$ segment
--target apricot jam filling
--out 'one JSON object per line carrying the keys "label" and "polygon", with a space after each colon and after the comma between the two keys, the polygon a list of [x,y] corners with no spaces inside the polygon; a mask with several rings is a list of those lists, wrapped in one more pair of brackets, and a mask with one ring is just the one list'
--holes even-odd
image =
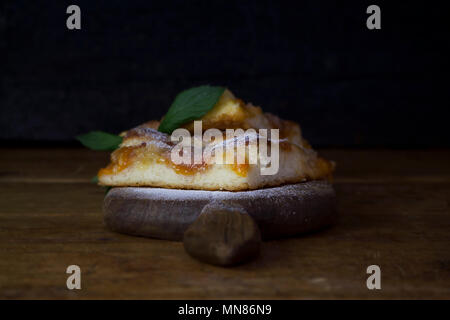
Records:
{"label": "apricot jam filling", "polygon": [[208,167],[208,164],[203,161],[201,164],[175,164],[171,159],[171,150],[164,149],[157,152],[153,150],[150,151],[145,149],[147,143],[142,143],[140,146],[123,147],[113,152],[110,163],[106,167],[99,170],[98,175],[103,175],[116,174],[126,169],[134,163],[139,163],[144,164],[153,161],[170,166],[177,174],[188,175],[193,175],[201,171],[205,171]]}
{"label": "apricot jam filling", "polygon": [[122,171],[131,165],[132,161],[131,160],[134,147],[124,147],[122,148],[117,150],[112,154],[111,159],[112,160],[110,164],[106,167],[99,170],[98,175],[103,175],[114,174],[118,173]]}

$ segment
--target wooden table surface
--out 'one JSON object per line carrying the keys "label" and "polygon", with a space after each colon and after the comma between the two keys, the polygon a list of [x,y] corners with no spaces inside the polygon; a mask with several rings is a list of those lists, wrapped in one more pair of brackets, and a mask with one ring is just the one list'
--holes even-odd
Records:
{"label": "wooden table surface", "polygon": [[[223,299],[228,298],[236,299],[361,298],[368,299],[391,298],[450,298],[450,150],[321,150],[321,154],[336,161],[338,165],[335,181],[340,219],[337,225],[326,230],[292,239],[264,242],[261,257],[252,263],[228,269],[203,264],[189,257],[184,251],[181,243],[133,237],[110,232],[103,226],[101,205],[105,191],[89,182],[96,170],[107,162],[108,154],[81,149],[11,149],[1,148],[0,154],[0,298],[59,298],[66,299],[89,298]],[[66,285],[66,267],[73,264],[81,267],[81,290],[67,290]],[[381,267],[381,290],[368,290],[366,286],[366,267],[374,264]]]}

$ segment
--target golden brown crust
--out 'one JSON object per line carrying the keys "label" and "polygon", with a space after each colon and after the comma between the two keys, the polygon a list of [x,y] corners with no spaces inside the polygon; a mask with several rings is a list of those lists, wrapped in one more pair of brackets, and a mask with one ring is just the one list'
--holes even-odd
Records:
{"label": "golden brown crust", "polygon": [[[171,159],[171,152],[175,145],[167,134],[157,131],[160,121],[153,120],[142,124],[128,131],[122,133],[123,141],[119,149],[113,152],[111,156],[111,163],[105,168],[101,169],[98,173],[100,184],[119,186],[147,186],[171,188],[214,190],[222,189],[220,181],[214,181],[204,184],[189,184],[188,176],[204,175],[210,169],[211,165],[204,163],[192,165],[187,164],[175,165]],[[257,185],[251,185],[246,179],[250,169],[249,164],[239,165],[221,165],[232,174],[236,174],[236,179],[226,186],[226,190],[244,190],[319,179],[331,179],[335,166],[334,162],[328,161],[318,156],[301,134],[300,126],[295,122],[281,119],[273,114],[262,112],[261,108],[243,102],[233,96],[231,92],[226,91],[217,105],[201,119],[203,132],[211,128],[222,129],[279,129],[280,147],[280,152],[291,155],[291,159],[298,159],[299,163],[291,165],[296,168],[291,176],[283,176],[282,178],[264,179]],[[166,174],[176,174],[171,181],[165,181],[163,176],[161,179],[143,178],[138,172],[149,174],[144,169],[154,164],[158,165],[159,170],[167,170]],[[193,122],[183,126],[193,132]],[[115,177],[123,176],[125,171],[131,178],[115,179]]]}
{"label": "golden brown crust", "polygon": [[[140,126],[128,131],[121,147],[112,153],[110,165],[100,170],[98,174],[101,184],[119,186],[148,186],[170,188],[216,190],[221,189],[220,181],[213,181],[212,183],[199,185],[182,183],[178,181],[153,181],[149,179],[144,181],[129,179],[116,181],[112,183],[110,177],[119,176],[128,169],[139,173],[142,168],[154,164],[159,164],[181,176],[187,176],[202,175],[212,166],[204,162],[200,164],[174,164],[171,159],[171,152],[175,145],[168,135],[146,127]],[[298,165],[303,168],[301,173],[289,177],[285,177],[281,180],[277,179],[264,181],[257,185],[251,185],[244,180],[227,186],[224,189],[233,191],[253,189],[303,181],[321,179],[330,179],[334,168],[334,163],[316,156],[315,151],[288,142],[284,139],[280,144],[280,152],[301,155],[301,161]],[[250,168],[249,163],[238,165],[225,165],[231,174],[246,178]]]}

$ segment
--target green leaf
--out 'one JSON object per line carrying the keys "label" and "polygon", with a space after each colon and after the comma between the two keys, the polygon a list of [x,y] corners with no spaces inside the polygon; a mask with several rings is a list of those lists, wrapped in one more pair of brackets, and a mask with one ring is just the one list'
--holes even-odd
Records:
{"label": "green leaf", "polygon": [[98,176],[94,176],[91,180],[91,183],[98,184],[99,181]]}
{"label": "green leaf", "polygon": [[118,148],[122,141],[122,137],[112,134],[100,131],[93,131],[86,134],[80,135],[75,138],[81,142],[84,146],[93,150],[103,150],[101,151],[110,150],[114,150]]}
{"label": "green leaf", "polygon": [[188,122],[198,119],[202,117],[215,106],[218,101],[225,90],[225,87],[204,85],[204,86],[195,87],[181,92],[176,97],[159,126],[158,131],[170,134],[176,129]]}
{"label": "green leaf", "polygon": [[112,188],[111,186],[106,186],[104,188],[105,192],[105,196]]}

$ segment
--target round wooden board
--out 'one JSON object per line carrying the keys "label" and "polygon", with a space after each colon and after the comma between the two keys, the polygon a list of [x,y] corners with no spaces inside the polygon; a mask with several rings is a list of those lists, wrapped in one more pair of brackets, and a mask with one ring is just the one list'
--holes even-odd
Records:
{"label": "round wooden board", "polygon": [[312,181],[301,183],[241,192],[189,190],[142,187],[120,187],[112,188],[105,197],[103,210],[105,223],[111,230],[122,233],[139,236],[171,240],[182,240],[184,232],[200,213],[205,205],[217,201],[240,205],[251,215],[258,225],[263,239],[272,239],[291,236],[320,229],[334,223],[336,219],[335,193],[331,184],[324,181]]}

